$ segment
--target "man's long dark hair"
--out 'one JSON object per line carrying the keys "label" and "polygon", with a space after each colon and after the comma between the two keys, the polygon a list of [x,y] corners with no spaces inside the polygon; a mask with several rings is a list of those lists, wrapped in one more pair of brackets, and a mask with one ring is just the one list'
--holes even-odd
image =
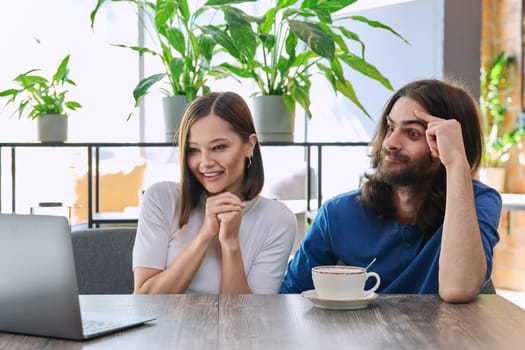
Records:
{"label": "man's long dark hair", "polygon": [[[370,155],[372,168],[376,170],[381,161],[382,145],[387,133],[387,118],[398,99],[406,97],[418,102],[429,114],[445,119],[456,119],[460,123],[467,158],[469,163],[472,176],[475,176],[480,165],[482,150],[482,134],[478,106],[473,97],[465,89],[458,85],[438,80],[418,80],[405,85],[394,94],[387,103],[372,142],[372,147]],[[441,165],[431,184],[428,196],[416,216],[416,224],[423,235],[428,239],[443,222],[444,218],[446,191],[446,169]],[[366,181],[363,186],[360,201],[380,219],[390,220],[395,218],[396,212],[392,200],[392,186],[379,179],[376,172],[365,174]]]}

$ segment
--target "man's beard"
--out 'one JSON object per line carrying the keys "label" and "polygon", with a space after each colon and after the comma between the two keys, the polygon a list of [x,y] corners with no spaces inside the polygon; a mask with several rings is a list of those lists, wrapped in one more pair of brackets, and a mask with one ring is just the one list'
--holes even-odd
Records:
{"label": "man's beard", "polygon": [[[437,173],[438,168],[435,164],[437,160],[433,160],[429,153],[428,155],[412,160],[407,156],[394,151],[382,150],[381,153],[381,159],[377,168],[377,177],[379,180],[392,186],[406,187],[411,186],[419,186],[431,181]],[[384,160],[386,155],[395,158],[397,161],[395,170],[390,169],[389,163]]]}

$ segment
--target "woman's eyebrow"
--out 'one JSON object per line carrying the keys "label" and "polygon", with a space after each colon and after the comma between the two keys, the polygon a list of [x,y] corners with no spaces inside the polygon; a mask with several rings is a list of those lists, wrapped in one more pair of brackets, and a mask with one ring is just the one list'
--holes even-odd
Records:
{"label": "woman's eyebrow", "polygon": [[[225,142],[229,141],[229,139],[225,137],[218,137],[214,139],[213,139],[208,142],[208,144],[211,144],[219,142]],[[188,145],[197,145],[200,143],[193,141],[189,140],[188,143]]]}

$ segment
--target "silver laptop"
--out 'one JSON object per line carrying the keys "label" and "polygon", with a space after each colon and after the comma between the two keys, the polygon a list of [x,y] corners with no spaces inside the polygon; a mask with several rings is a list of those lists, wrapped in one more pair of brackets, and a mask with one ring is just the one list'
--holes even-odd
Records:
{"label": "silver laptop", "polygon": [[9,332],[78,340],[91,338],[146,323],[156,318],[131,315],[118,315],[110,313],[81,313],[79,301],[75,266],[69,225],[66,218],[57,216],[11,214],[0,214],[0,332]]}

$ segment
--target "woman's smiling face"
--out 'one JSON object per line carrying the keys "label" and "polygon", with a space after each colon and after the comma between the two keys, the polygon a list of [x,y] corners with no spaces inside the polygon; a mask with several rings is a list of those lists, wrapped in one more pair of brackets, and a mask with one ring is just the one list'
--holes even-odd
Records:
{"label": "woman's smiling face", "polygon": [[228,191],[242,198],[242,187],[244,175],[246,158],[252,156],[256,138],[254,134],[246,144],[228,122],[214,114],[210,114],[195,121],[190,129],[187,145],[187,163],[191,172],[208,193],[215,194]]}

